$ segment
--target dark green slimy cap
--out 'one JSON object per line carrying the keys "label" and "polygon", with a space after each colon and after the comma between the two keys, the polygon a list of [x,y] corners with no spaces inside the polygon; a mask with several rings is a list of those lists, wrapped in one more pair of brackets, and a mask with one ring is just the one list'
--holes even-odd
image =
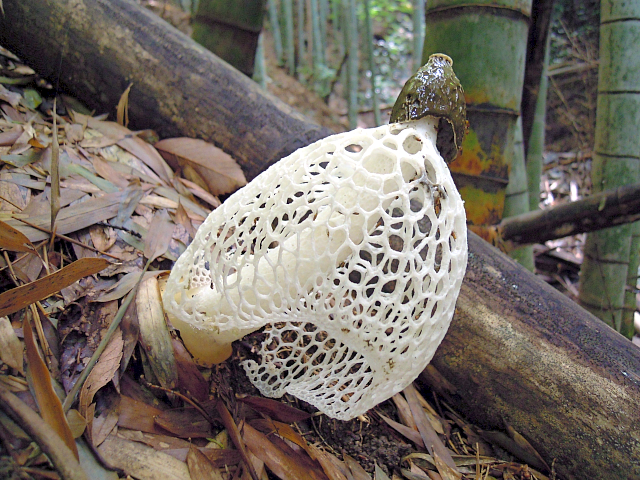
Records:
{"label": "dark green slimy cap", "polygon": [[466,114],[466,106],[463,89],[452,68],[453,61],[446,54],[434,54],[429,57],[428,62],[423,66],[407,81],[397,99],[392,111],[390,121],[391,123],[417,120],[428,115],[439,118],[438,132],[436,145],[440,153],[446,162],[450,162],[456,158],[462,147],[462,142],[467,129]]}

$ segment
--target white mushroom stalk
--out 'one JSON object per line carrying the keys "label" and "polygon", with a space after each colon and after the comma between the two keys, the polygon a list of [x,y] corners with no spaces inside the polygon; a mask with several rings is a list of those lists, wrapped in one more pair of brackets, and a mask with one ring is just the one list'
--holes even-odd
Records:
{"label": "white mushroom stalk", "polygon": [[436,148],[442,118],[428,114],[420,119],[333,135],[297,151],[273,165],[211,213],[172,270],[164,295],[165,308],[189,350],[201,364],[221,362],[230,355],[232,342],[264,327],[262,343],[256,359],[242,362],[251,382],[266,396],[278,397],[288,392],[313,405],[331,417],[350,420],[406,387],[430,361],[451,321],[467,261],[466,221],[463,204],[446,164]]}

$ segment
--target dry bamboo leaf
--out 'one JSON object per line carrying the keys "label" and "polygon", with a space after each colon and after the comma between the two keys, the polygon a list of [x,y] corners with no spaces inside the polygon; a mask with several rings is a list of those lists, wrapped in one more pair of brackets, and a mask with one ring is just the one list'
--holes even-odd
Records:
{"label": "dry bamboo leaf", "polygon": [[[173,436],[169,436],[165,434],[159,434],[143,432],[138,430],[131,430],[127,428],[119,428],[117,435],[122,438],[142,443],[160,451],[171,449],[177,450],[179,449],[183,449],[187,450],[191,444],[190,442]],[[184,456],[181,460],[186,460],[186,451]]]}
{"label": "dry bamboo leaf", "polygon": [[[9,130],[0,133],[0,146],[12,146],[22,134],[23,130],[21,125],[17,125]],[[1,91],[0,92],[0,99],[3,99]]]}
{"label": "dry bamboo leaf", "polygon": [[113,379],[114,374],[118,371],[123,351],[123,342],[122,335],[119,328],[113,335],[99,359],[84,383],[80,392],[79,399],[79,411],[86,417],[88,422],[91,423],[93,417],[88,417],[86,413],[89,406],[93,401],[95,393]]}
{"label": "dry bamboo leaf", "polygon": [[375,463],[375,469],[374,480],[390,480],[387,474],[379,467],[377,463]]}
{"label": "dry bamboo leaf", "polygon": [[123,175],[116,171],[110,163],[96,156],[95,155],[92,159],[93,165],[96,171],[101,177],[115,185],[120,188],[126,188],[129,184],[129,182]]}
{"label": "dry bamboo leaf", "polygon": [[[44,264],[41,258],[35,255],[27,255],[12,264],[18,277],[25,283],[33,282],[38,279],[44,267]],[[21,277],[19,271],[26,277],[26,279]]]}
{"label": "dry bamboo leaf", "polygon": [[28,369],[31,375],[34,393],[41,415],[45,422],[53,428],[67,446],[74,454],[77,460],[79,458],[74,438],[70,429],[60,401],[53,388],[49,371],[38,351],[33,334],[28,313],[23,324],[23,329],[28,365]]}
{"label": "dry bamboo leaf", "polygon": [[81,278],[99,272],[111,264],[103,258],[84,258],[70,264],[54,273],[31,283],[9,290],[0,294],[0,316],[8,315],[17,311],[37,301],[42,300],[70,285]]}
{"label": "dry bamboo leaf", "polygon": [[434,450],[433,455],[435,465],[439,473],[443,480],[459,480],[462,478],[462,474],[458,470],[457,468],[453,468],[446,463],[438,454],[438,452]]}
{"label": "dry bamboo leaf", "polygon": [[296,408],[288,405],[280,401],[262,397],[246,396],[248,397],[239,398],[238,400],[249,405],[257,411],[263,413],[276,420],[286,423],[291,423],[305,420],[311,416],[311,415]]}
{"label": "dry bamboo leaf", "polygon": [[136,296],[136,305],[140,336],[140,342],[146,354],[153,372],[162,386],[169,389],[175,389],[178,379],[178,370],[168,329],[165,320],[161,297],[159,291],[157,278],[152,276],[141,283]]}
{"label": "dry bamboo leaf", "polygon": [[112,434],[98,447],[98,451],[108,464],[122,470],[127,474],[139,480],[156,480],[160,478],[170,480],[192,480],[186,464],[164,453],[142,444],[121,438]]}
{"label": "dry bamboo leaf", "polygon": [[50,176],[51,180],[50,185],[50,200],[51,204],[50,211],[50,232],[55,232],[56,219],[60,209],[60,178],[59,163],[60,151],[57,134],[58,135],[56,109],[56,99],[54,99],[53,118],[53,126],[51,152],[50,169]]}
{"label": "dry bamboo leaf", "polygon": [[97,447],[108,437],[117,425],[119,417],[119,415],[116,408],[111,408],[105,411],[104,411],[92,421],[91,440],[94,446]]}
{"label": "dry bamboo leaf", "polygon": [[204,438],[211,437],[214,433],[208,420],[202,416],[202,414],[192,407],[184,407],[165,411],[155,417],[156,424],[175,435],[182,438]]}
{"label": "dry bamboo leaf", "polygon": [[129,122],[128,112],[129,100],[129,96],[133,83],[130,83],[121,96],[118,103],[117,108],[117,123],[123,126],[127,127]]}
{"label": "dry bamboo leaf", "polygon": [[87,422],[85,418],[78,410],[74,409],[70,409],[67,415],[67,421],[74,439],[79,438],[84,432],[87,426]]}
{"label": "dry bamboo leaf", "polygon": [[113,228],[96,225],[90,227],[89,231],[92,242],[95,248],[100,251],[105,252],[114,245],[117,240],[117,234]]}
{"label": "dry bamboo leaf", "polygon": [[211,194],[220,195],[233,192],[238,188],[247,184],[246,179],[240,167],[232,157],[213,145],[202,140],[181,137],[162,140],[155,145],[170,165],[177,169],[179,167],[183,169],[187,166],[192,167],[205,181]]}
{"label": "dry bamboo leaf", "polygon": [[[19,104],[22,97],[19,93],[13,92],[7,89],[2,85],[0,85],[0,100],[6,101],[8,103],[13,107],[17,107]],[[4,15],[4,12],[1,13]]]}
{"label": "dry bamboo leaf", "polygon": [[0,360],[7,365],[12,368],[19,371],[24,376],[23,361],[23,347],[22,343],[18,338],[9,320],[6,316],[0,317]]}
{"label": "dry bamboo leaf", "polygon": [[177,179],[195,196],[206,202],[214,208],[216,208],[221,205],[221,201],[216,197],[212,195],[208,192],[196,184],[187,180],[182,178]]}
{"label": "dry bamboo leaf", "polygon": [[381,413],[377,412],[380,417],[391,427],[399,433],[414,443],[418,446],[424,448],[424,443],[420,434],[420,433],[413,429],[397,422],[387,417]]}
{"label": "dry bamboo leaf", "polygon": [[151,260],[161,256],[167,251],[173,233],[174,225],[169,216],[166,210],[158,210],[155,214],[149,228],[150,233],[145,240],[144,256],[148,259]]}
{"label": "dry bamboo leaf", "polygon": [[416,424],[426,447],[430,454],[434,455],[434,452],[437,452],[441,460],[455,471],[457,471],[455,464],[450,453],[436,433],[420,404],[413,384],[410,385],[404,389],[404,393],[414,418]]}
{"label": "dry bamboo leaf", "polygon": [[88,126],[97,130],[104,135],[111,137],[122,137],[116,144],[139,159],[158,175],[164,182],[169,183],[173,177],[173,173],[171,169],[153,146],[148,144],[136,136],[134,132],[123,126],[115,122],[100,121],[93,118],[88,118]]}
{"label": "dry bamboo leaf", "polygon": [[76,123],[72,124],[67,123],[64,126],[65,133],[67,141],[73,143],[77,143],[83,140],[84,136],[84,126]]}
{"label": "dry bamboo leaf", "polygon": [[391,398],[396,406],[398,416],[401,422],[406,426],[416,431],[418,431],[417,425],[416,425],[407,402],[401,394],[397,393]]}
{"label": "dry bamboo leaf", "polygon": [[[308,445],[307,450],[310,456],[316,460],[322,467],[329,480],[347,480],[347,474],[349,471],[348,467],[340,460],[332,454],[313,445]],[[351,480],[350,476],[348,480]]]}
{"label": "dry bamboo leaf", "polygon": [[192,479],[213,480],[223,480],[222,476],[218,470],[206,456],[198,449],[191,445],[187,455],[186,462]]}
{"label": "dry bamboo leaf", "polygon": [[22,252],[35,253],[35,248],[29,240],[23,233],[4,222],[0,221],[0,248],[10,251],[17,252]]}
{"label": "dry bamboo leaf", "polygon": [[354,480],[371,480],[370,476],[362,467],[357,461],[343,451],[343,456],[344,460],[350,471]]}
{"label": "dry bamboo leaf", "polygon": [[305,468],[294,458],[288,456],[280,449],[275,446],[266,436],[249,425],[245,424],[243,430],[243,437],[248,449],[257,457],[264,462],[267,467],[277,476],[283,480],[316,480],[323,477],[318,477],[317,472]]}
{"label": "dry bamboo leaf", "polygon": [[149,433],[167,433],[155,425],[155,418],[164,411],[135,399],[122,395],[120,403],[120,413],[117,426]]}
{"label": "dry bamboo leaf", "polygon": [[195,236],[196,230],[184,207],[181,202],[180,202],[173,218],[175,223],[183,226],[189,235],[192,240]]}
{"label": "dry bamboo leaf", "polygon": [[526,438],[519,433],[508,423],[504,421],[507,432],[514,441],[519,447],[525,451],[537,460],[534,462],[529,461],[531,460],[526,459],[532,466],[550,471],[550,468],[534,447],[530,444]]}
{"label": "dry bamboo leaf", "polygon": [[[114,217],[126,195],[126,189],[77,203],[61,209],[56,220],[57,233],[66,234],[74,232]],[[49,238],[49,234],[25,225],[16,219],[5,222],[24,233],[32,242],[40,241]],[[50,212],[33,214],[28,221],[32,224],[48,230],[50,226]]]}
{"label": "dry bamboo leaf", "polygon": [[207,401],[209,394],[209,385],[197,367],[192,357],[188,352],[180,340],[172,337],[171,340],[178,371],[178,387],[181,392],[190,396],[201,402]]}

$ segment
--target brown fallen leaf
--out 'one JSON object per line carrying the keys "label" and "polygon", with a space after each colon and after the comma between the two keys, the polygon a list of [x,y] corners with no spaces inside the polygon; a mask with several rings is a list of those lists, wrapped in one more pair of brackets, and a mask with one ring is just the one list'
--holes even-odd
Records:
{"label": "brown fallen leaf", "polygon": [[431,424],[420,404],[413,384],[411,384],[403,390],[418,429],[426,447],[430,454],[434,455],[434,452],[437,452],[441,460],[455,471],[458,471],[449,451],[440,439]]}
{"label": "brown fallen leaf", "polygon": [[141,401],[122,395],[120,402],[120,413],[117,426],[149,433],[166,434],[166,432],[156,425],[155,418],[164,411],[156,408]]}
{"label": "brown fallen leaf", "polygon": [[15,312],[37,301],[42,300],[70,285],[83,277],[97,273],[111,264],[107,260],[100,258],[84,258],[70,264],[54,273],[36,281],[7,291],[0,294],[0,316],[5,316]]}
{"label": "brown fallen leaf", "polygon": [[0,248],[3,249],[14,252],[22,252],[35,253],[35,247],[23,233],[4,222],[0,220]]}
{"label": "brown fallen leaf", "polygon": [[247,184],[246,179],[240,167],[232,157],[213,145],[202,140],[183,137],[162,140],[154,145],[174,169],[189,167],[193,168],[205,181],[211,194],[220,195],[233,192],[238,188]]}
{"label": "brown fallen leaf", "polygon": [[32,380],[33,388],[41,415],[45,422],[51,426],[74,454],[77,460],[79,457],[75,441],[63,410],[61,401],[56,394],[53,388],[49,371],[38,351],[33,334],[29,318],[31,312],[29,311],[23,323],[23,329],[28,367]]}
{"label": "brown fallen leaf", "polygon": [[276,420],[286,423],[292,423],[308,419],[311,415],[296,408],[279,401],[262,397],[246,396],[238,399],[241,402],[250,406],[258,412],[263,413]]}
{"label": "brown fallen leaf", "polygon": [[86,419],[90,425],[93,419],[87,415],[87,410],[89,406],[93,401],[94,396],[98,390],[109,383],[113,378],[119,367],[123,349],[123,341],[121,332],[117,330],[112,337],[106,348],[84,383],[80,392],[79,399],[79,411]]}
{"label": "brown fallen leaf", "polygon": [[462,478],[462,474],[458,470],[457,468],[453,468],[446,463],[438,454],[434,449],[433,456],[436,468],[443,480],[459,480]]}
{"label": "brown fallen leaf", "polygon": [[155,423],[167,431],[181,438],[205,438],[214,436],[211,424],[195,408],[189,407],[184,407],[165,411],[155,417]]}
{"label": "brown fallen leaf", "polygon": [[370,476],[355,459],[350,456],[343,451],[343,456],[344,460],[350,471],[354,480],[371,480]]}
{"label": "brown fallen leaf", "polygon": [[296,457],[288,455],[281,449],[275,446],[273,442],[266,436],[246,423],[243,429],[243,437],[248,449],[257,457],[264,462],[268,469],[282,480],[315,480],[326,478],[323,471],[305,469]]}
{"label": "brown fallen leaf", "polygon": [[8,366],[17,370],[24,376],[23,361],[23,346],[16,334],[8,318],[5,316],[0,318],[0,360]]}
{"label": "brown fallen leaf", "polygon": [[188,352],[181,341],[173,337],[171,339],[178,372],[178,387],[181,392],[188,395],[201,402],[207,401],[209,395],[209,385],[196,365],[192,357]]}
{"label": "brown fallen leaf", "polygon": [[164,254],[169,247],[174,227],[174,225],[169,216],[166,210],[162,209],[157,211],[154,215],[153,219],[149,227],[149,234],[145,240],[144,255],[149,260],[154,259]]}
{"label": "brown fallen leaf", "polygon": [[192,445],[189,449],[186,460],[187,465],[192,479],[213,480],[223,480],[221,473],[203,453]]}
{"label": "brown fallen leaf", "polygon": [[424,443],[421,436],[419,432],[413,429],[391,419],[387,417],[380,412],[377,412],[380,417],[391,427],[399,433],[408,439],[413,442],[418,446],[424,448]]}

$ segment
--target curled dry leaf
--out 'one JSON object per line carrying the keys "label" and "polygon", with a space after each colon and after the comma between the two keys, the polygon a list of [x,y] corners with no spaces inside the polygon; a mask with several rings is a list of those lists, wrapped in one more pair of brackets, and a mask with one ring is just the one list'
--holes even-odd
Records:
{"label": "curled dry leaf", "polygon": [[241,169],[232,157],[213,145],[202,140],[182,137],[166,139],[158,142],[155,146],[174,169],[179,169],[193,168],[202,178],[206,182],[209,192],[214,195],[220,195],[232,192],[246,184],[246,179]]}

